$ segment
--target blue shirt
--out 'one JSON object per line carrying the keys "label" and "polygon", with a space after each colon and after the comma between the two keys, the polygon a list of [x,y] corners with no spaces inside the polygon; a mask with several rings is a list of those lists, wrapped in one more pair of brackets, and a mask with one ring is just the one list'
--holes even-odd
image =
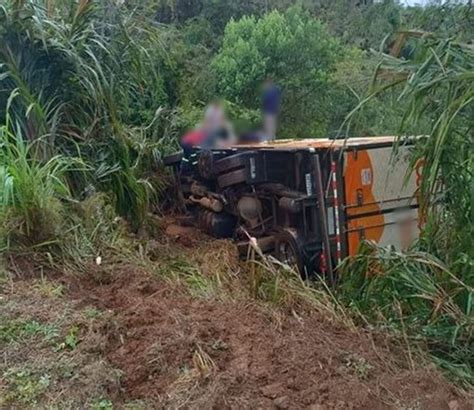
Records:
{"label": "blue shirt", "polygon": [[276,86],[272,86],[264,90],[263,94],[262,103],[262,109],[264,114],[274,114],[274,115],[278,114],[280,105],[281,93],[280,89]]}

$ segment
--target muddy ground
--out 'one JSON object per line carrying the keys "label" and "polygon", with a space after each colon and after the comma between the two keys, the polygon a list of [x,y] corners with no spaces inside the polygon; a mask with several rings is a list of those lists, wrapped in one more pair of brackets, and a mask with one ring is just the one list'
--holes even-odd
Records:
{"label": "muddy ground", "polygon": [[[229,244],[208,246],[173,236],[151,253],[147,263],[136,261],[102,262],[100,266],[91,264],[89,273],[79,275],[49,274],[38,280],[38,271],[23,273],[19,270],[2,283],[0,337],[1,358],[0,408],[54,407],[59,408],[97,408],[306,409],[474,409],[474,401],[449,383],[429,361],[380,334],[348,326],[332,317],[299,305],[277,304],[253,297],[247,292],[226,291],[226,286],[212,287],[205,276],[214,273],[212,261],[229,258]],[[233,270],[231,284],[246,286],[236,276],[244,274],[235,259],[225,268]],[[178,276],[161,274],[167,271],[188,271],[184,281]],[[29,330],[28,324],[36,323],[37,332]]]}

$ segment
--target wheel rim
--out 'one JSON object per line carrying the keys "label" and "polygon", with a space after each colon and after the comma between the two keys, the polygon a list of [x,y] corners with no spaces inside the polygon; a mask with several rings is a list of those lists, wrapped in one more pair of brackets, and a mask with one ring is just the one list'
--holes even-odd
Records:
{"label": "wheel rim", "polygon": [[298,258],[296,254],[295,250],[291,244],[287,242],[283,242],[279,244],[279,253],[281,262],[282,262],[293,268],[298,268]]}

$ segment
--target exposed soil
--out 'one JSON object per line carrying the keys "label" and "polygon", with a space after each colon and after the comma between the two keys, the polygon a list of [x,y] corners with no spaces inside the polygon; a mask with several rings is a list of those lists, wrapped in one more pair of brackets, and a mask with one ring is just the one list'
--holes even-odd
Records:
{"label": "exposed soil", "polygon": [[123,370],[122,387],[118,400],[145,399],[157,406],[195,408],[310,408],[314,409],[339,408],[388,408],[471,409],[473,402],[461,397],[440,375],[433,366],[407,370],[382,341],[374,341],[369,334],[356,333],[329,321],[317,314],[306,312],[302,315],[266,307],[252,302],[197,299],[164,281],[132,267],[122,267],[109,284],[98,285],[92,281],[73,282],[70,286],[73,297],[82,304],[92,304],[101,309],[112,310],[120,328],[109,338],[106,356],[113,366]]}
{"label": "exposed soil", "polygon": [[[59,341],[64,340],[73,323],[80,331],[77,348],[57,352],[46,342],[5,345],[5,367],[21,368],[23,362],[33,364],[40,374],[47,370],[52,377],[49,396],[44,395],[45,405],[56,404],[56,399],[69,398],[72,408],[81,407],[90,397],[108,397],[117,407],[166,408],[238,409],[242,408],[283,409],[436,409],[460,410],[474,408],[473,397],[462,394],[443,378],[437,369],[414,353],[410,358],[407,349],[389,341],[388,337],[362,330],[352,330],[332,317],[307,308],[278,307],[251,297],[249,293],[222,289],[218,292],[194,294],[187,283],[165,273],[175,266],[169,263],[177,256],[186,260],[185,270],[196,267],[202,276],[231,273],[226,286],[244,286],[240,270],[232,245],[216,241],[209,241],[188,229],[169,228],[155,251],[146,249],[148,264],[140,265],[139,261],[105,261],[99,266],[93,260],[86,275],[49,275],[48,282],[38,284],[36,270],[24,261],[14,264],[18,279],[3,288],[3,312],[9,321],[18,316],[59,325]],[[51,294],[58,283],[64,291],[59,298]],[[0,377],[0,392],[12,390]],[[62,381],[65,366],[72,368]],[[156,262],[150,270],[150,258]]]}

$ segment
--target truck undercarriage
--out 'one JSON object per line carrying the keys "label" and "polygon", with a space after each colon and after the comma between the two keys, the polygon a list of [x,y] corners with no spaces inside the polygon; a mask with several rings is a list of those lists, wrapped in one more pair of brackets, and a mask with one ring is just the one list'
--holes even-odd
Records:
{"label": "truck undercarriage", "polygon": [[335,266],[347,255],[354,254],[359,242],[364,239],[401,246],[417,234],[417,217],[416,182],[403,183],[407,167],[407,159],[398,160],[392,167],[388,162],[395,139],[391,137],[373,137],[343,141],[322,139],[285,141],[238,146],[222,150],[202,150],[197,147],[182,160],[177,156],[168,159],[167,164],[175,167],[179,196],[200,229],[217,238],[233,238],[244,253],[250,238],[255,238],[262,251],[270,253],[283,262],[298,269],[305,278],[319,273],[333,278]]}

